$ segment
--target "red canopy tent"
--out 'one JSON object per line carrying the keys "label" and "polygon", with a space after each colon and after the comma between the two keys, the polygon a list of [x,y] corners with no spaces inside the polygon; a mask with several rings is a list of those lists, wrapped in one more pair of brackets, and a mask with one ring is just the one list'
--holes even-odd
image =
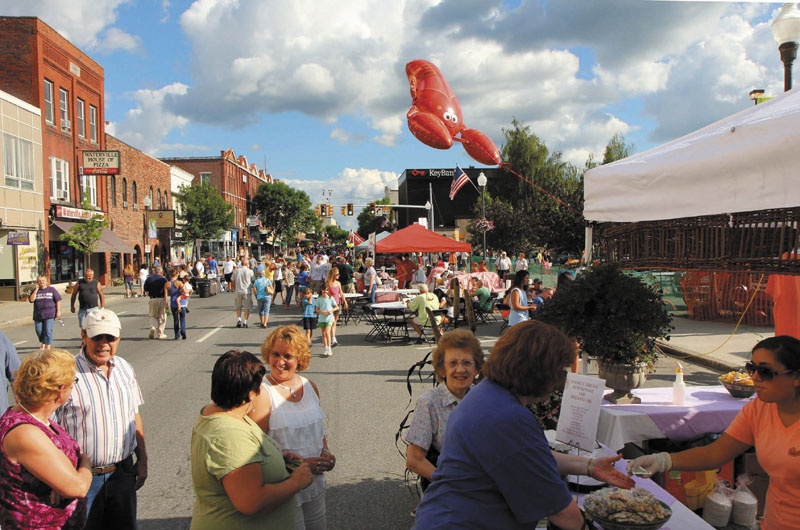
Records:
{"label": "red canopy tent", "polygon": [[405,228],[397,231],[377,242],[375,250],[376,253],[434,252],[471,252],[472,246],[468,243],[463,243],[431,231],[419,224],[413,224]]}

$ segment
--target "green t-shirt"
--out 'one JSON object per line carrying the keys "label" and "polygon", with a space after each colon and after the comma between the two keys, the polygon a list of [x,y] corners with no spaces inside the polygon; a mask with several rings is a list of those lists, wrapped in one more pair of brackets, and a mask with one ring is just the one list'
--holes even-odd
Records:
{"label": "green t-shirt", "polygon": [[192,515],[191,530],[215,530],[234,527],[238,530],[294,530],[297,502],[294,496],[271,512],[249,516],[235,509],[223,486],[222,479],[231,471],[252,463],[260,463],[264,483],[277,483],[289,478],[280,448],[275,441],[263,432],[249,417],[245,417],[247,424],[224,414],[205,416],[201,414],[194,424],[191,442],[191,470],[196,499]]}
{"label": "green t-shirt", "polygon": [[479,300],[479,304],[482,310],[488,311],[491,305],[490,300],[491,294],[488,288],[484,286],[480,288],[476,291],[476,295]]}
{"label": "green t-shirt", "polygon": [[[440,305],[439,299],[435,294],[428,292],[417,296],[408,304],[408,309],[412,311],[416,311],[419,319],[419,324],[423,326],[428,324],[429,319],[426,308],[433,310],[439,309]],[[441,322],[441,316],[437,315],[435,317],[437,325]]]}

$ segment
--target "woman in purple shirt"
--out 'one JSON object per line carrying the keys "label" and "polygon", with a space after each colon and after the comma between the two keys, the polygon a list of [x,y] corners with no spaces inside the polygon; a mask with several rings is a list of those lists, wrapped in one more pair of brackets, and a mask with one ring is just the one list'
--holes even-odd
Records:
{"label": "woman in purple shirt", "polygon": [[34,304],[33,318],[35,326],[35,330],[40,343],[40,350],[50,349],[52,345],[54,323],[56,318],[61,318],[60,305],[61,297],[57,290],[49,284],[45,276],[39,276],[37,279],[37,286],[29,297],[29,302]]}

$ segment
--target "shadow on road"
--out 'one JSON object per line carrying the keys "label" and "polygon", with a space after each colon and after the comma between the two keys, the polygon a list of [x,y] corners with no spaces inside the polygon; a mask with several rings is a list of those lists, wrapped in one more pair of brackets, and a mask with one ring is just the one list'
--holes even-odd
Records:
{"label": "shadow on road", "polygon": [[327,502],[328,528],[333,529],[364,530],[391,529],[396,530],[411,528],[414,520],[409,514],[417,504],[419,500],[406,485],[402,478],[392,479],[364,479],[357,482],[329,486],[327,490]]}
{"label": "shadow on road", "polygon": [[138,520],[137,523],[137,528],[140,530],[186,530],[190,528],[191,518],[189,517],[176,517],[174,518],[164,518],[160,519]]}

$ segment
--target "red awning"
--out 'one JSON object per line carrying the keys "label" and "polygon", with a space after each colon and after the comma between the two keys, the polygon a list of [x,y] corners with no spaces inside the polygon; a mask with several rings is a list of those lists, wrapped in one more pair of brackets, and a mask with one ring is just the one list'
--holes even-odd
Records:
{"label": "red awning", "polygon": [[376,253],[432,252],[471,252],[472,246],[468,243],[463,243],[431,231],[419,224],[413,224],[389,235],[376,243]]}

